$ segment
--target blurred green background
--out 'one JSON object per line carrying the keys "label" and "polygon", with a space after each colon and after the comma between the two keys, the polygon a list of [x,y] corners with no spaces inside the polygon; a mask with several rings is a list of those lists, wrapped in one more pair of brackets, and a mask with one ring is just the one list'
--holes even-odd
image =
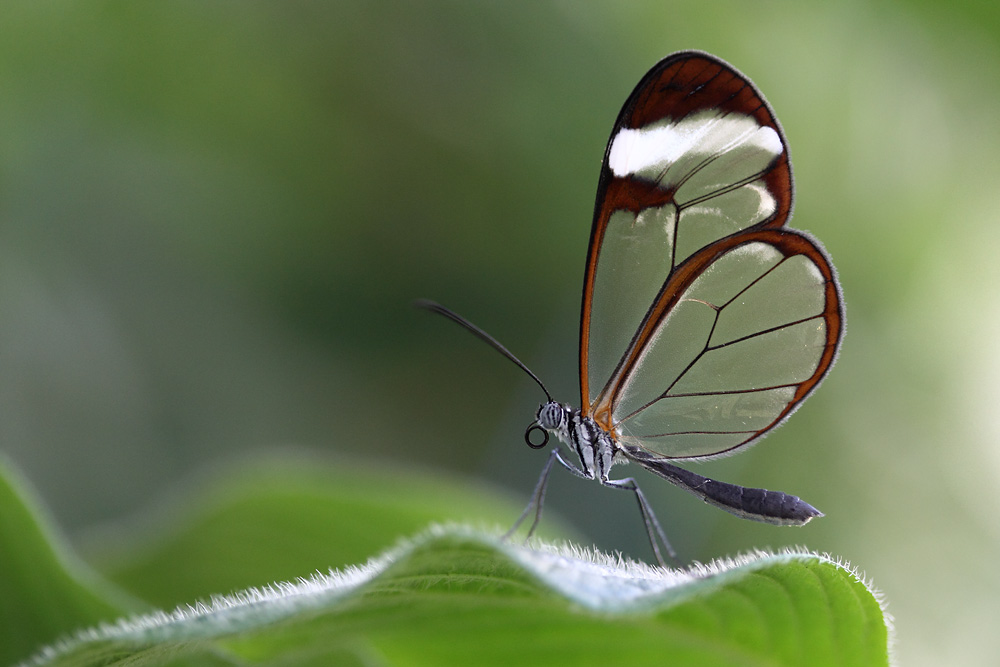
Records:
{"label": "blurred green background", "polygon": [[[639,3],[295,2],[8,2],[0,5],[0,448],[27,474],[63,529],[75,540],[151,505],[196,472],[275,448],[315,451],[335,461],[461,475],[525,501],[545,458],[520,440],[541,393],[514,367],[454,325],[409,307],[415,296],[439,299],[491,331],[537,372],[560,399],[577,403],[576,346],[579,293],[600,159],[618,108],[643,73],[660,57],[683,48],[702,48],[728,60],[754,80],[772,103],[790,141],[798,188],[794,225],[821,238],[842,275],[849,326],[840,360],[822,388],[789,423],[748,454],[696,467],[704,475],[799,494],[828,515],[803,529],[781,529],[731,518],[646,475],[640,479],[683,558],[704,560],[757,547],[800,544],[850,560],[884,590],[897,623],[899,661],[909,665],[993,663],[1000,654],[1000,517],[1000,343],[1000,238],[996,195],[1000,174],[1000,6],[975,2],[652,2]],[[556,474],[548,506],[602,548],[650,558],[633,498]]]}

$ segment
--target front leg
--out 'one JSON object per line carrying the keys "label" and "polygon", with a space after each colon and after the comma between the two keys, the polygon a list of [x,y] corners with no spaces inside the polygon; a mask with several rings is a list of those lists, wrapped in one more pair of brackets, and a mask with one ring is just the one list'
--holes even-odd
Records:
{"label": "front leg", "polygon": [[535,508],[535,516],[525,539],[529,539],[534,532],[540,520],[543,508],[548,479],[553,465],[557,461],[565,468],[574,475],[584,479],[594,479],[593,471],[589,474],[579,467],[564,458],[559,447],[555,447],[551,451],[548,459],[543,469],[527,506],[510,530],[505,533],[502,539],[506,540],[516,531],[530,513],[533,507]]}

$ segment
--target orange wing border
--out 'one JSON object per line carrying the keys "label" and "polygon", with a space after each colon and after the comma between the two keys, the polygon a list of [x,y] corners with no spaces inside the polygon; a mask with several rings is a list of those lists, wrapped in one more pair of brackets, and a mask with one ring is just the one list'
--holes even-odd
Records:
{"label": "orange wing border", "polygon": [[810,377],[798,384],[790,403],[774,420],[736,445],[707,456],[720,456],[754,442],[783,421],[816,389],[836,360],[845,327],[845,318],[841,293],[836,272],[819,242],[806,233],[791,229],[765,229],[742,232],[722,239],[703,248],[683,262],[660,292],[640,327],[633,344],[591,410],[590,415],[601,427],[610,432],[614,432],[612,414],[623,382],[633,370],[662,322],[679,302],[683,294],[706,269],[721,256],[741,246],[753,243],[763,243],[777,249],[785,258],[803,254],[814,264],[822,277],[824,288],[824,306],[820,315],[826,324],[826,340],[816,368]]}

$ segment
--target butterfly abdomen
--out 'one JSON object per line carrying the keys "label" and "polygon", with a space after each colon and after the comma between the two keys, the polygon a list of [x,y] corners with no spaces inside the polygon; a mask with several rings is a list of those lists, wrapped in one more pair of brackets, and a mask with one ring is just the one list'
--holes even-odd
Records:
{"label": "butterfly abdomen", "polygon": [[744,487],[710,479],[668,463],[662,459],[651,457],[647,453],[629,447],[623,449],[628,457],[645,468],[717,507],[742,518],[778,525],[803,525],[812,519],[824,514],[796,496],[777,491]]}
{"label": "butterfly abdomen", "polygon": [[813,518],[823,514],[796,496],[777,491],[771,491],[764,489],[743,487],[709,479],[707,484],[700,488],[703,494],[693,491],[707,502],[743,518],[779,525],[803,525]]}

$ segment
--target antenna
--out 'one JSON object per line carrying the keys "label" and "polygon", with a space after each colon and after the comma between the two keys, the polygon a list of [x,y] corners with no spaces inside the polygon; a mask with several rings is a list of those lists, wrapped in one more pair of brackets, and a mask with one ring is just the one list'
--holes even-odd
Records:
{"label": "antenna", "polygon": [[553,400],[550,394],[542,382],[531,370],[503,345],[486,332],[453,311],[438,303],[424,299],[414,301],[415,306],[440,314],[457,323],[488,344],[515,364],[531,377],[539,386],[545,394],[549,402]]}

